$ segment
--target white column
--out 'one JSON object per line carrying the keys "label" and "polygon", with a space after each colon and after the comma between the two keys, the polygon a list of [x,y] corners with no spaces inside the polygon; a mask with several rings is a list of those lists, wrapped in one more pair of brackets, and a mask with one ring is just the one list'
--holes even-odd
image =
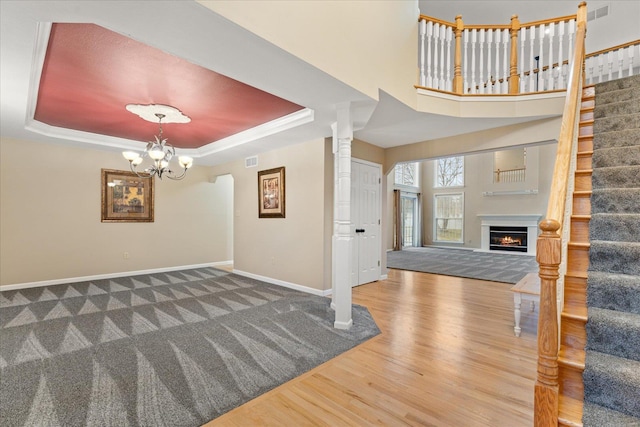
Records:
{"label": "white column", "polygon": [[351,277],[353,242],[353,237],[351,233],[351,146],[353,135],[349,105],[338,106],[337,113],[337,123],[334,130],[333,150],[337,172],[334,176],[336,179],[334,203],[334,222],[332,242],[333,248],[333,262],[332,306],[335,311],[334,327],[338,329],[349,329],[352,325],[352,298]]}

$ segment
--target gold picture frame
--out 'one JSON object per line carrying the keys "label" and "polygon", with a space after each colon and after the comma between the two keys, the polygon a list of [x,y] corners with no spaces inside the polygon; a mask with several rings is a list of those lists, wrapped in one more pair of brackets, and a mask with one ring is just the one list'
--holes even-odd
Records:
{"label": "gold picture frame", "polygon": [[132,172],[107,169],[101,169],[102,180],[101,182],[102,192],[101,215],[101,222],[154,222],[154,178],[142,178]]}
{"label": "gold picture frame", "polygon": [[259,218],[285,218],[285,166],[271,169],[258,172],[258,196]]}

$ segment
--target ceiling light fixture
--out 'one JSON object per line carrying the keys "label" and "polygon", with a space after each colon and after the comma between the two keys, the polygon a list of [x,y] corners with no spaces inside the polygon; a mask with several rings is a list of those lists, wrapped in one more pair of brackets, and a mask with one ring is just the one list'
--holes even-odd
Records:
{"label": "ceiling light fixture", "polygon": [[[126,151],[122,153],[125,159],[129,161],[131,171],[140,177],[147,178],[151,178],[156,175],[161,179],[165,176],[170,179],[175,180],[180,180],[184,178],[188,169],[193,165],[193,158],[186,156],[178,156],[178,162],[183,169],[181,174],[178,175],[170,169],[170,162],[176,155],[175,148],[163,137],[162,120],[168,115],[173,119],[172,122],[186,123],[190,122],[190,118],[186,116],[173,107],[161,105],[144,105],[130,104],[126,106],[127,110],[136,114],[148,121],[158,122],[159,126],[159,134],[155,137],[155,141],[150,141],[142,154],[132,151]],[[147,156],[152,160],[152,164],[141,172],[138,172],[137,168],[143,161]],[[156,109],[152,117],[150,114],[152,109]]]}

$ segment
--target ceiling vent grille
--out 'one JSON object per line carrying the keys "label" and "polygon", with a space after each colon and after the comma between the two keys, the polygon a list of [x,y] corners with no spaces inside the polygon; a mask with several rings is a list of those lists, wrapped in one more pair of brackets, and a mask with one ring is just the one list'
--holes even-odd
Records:
{"label": "ceiling vent grille", "polygon": [[593,11],[588,12],[587,16],[587,20],[590,21],[597,19],[602,18],[608,15],[609,15],[609,11],[610,5],[607,5]]}
{"label": "ceiling vent grille", "polygon": [[257,166],[258,162],[258,156],[251,156],[253,157],[249,157],[245,158],[245,168],[249,168]]}

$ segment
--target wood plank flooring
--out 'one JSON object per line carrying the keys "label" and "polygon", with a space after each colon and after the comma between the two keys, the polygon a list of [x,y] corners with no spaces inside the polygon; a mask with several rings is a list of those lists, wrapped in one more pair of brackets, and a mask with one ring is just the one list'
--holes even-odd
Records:
{"label": "wood plank flooring", "polygon": [[208,423],[208,427],[283,426],[360,426],[373,425],[396,426],[531,426],[533,422],[533,393],[536,371],[536,337],[537,313],[529,313],[523,305],[522,334],[519,339],[513,334],[513,296],[509,284],[396,270],[389,270],[389,279],[354,288],[353,297],[354,303],[367,306],[383,333],[301,376]]}

